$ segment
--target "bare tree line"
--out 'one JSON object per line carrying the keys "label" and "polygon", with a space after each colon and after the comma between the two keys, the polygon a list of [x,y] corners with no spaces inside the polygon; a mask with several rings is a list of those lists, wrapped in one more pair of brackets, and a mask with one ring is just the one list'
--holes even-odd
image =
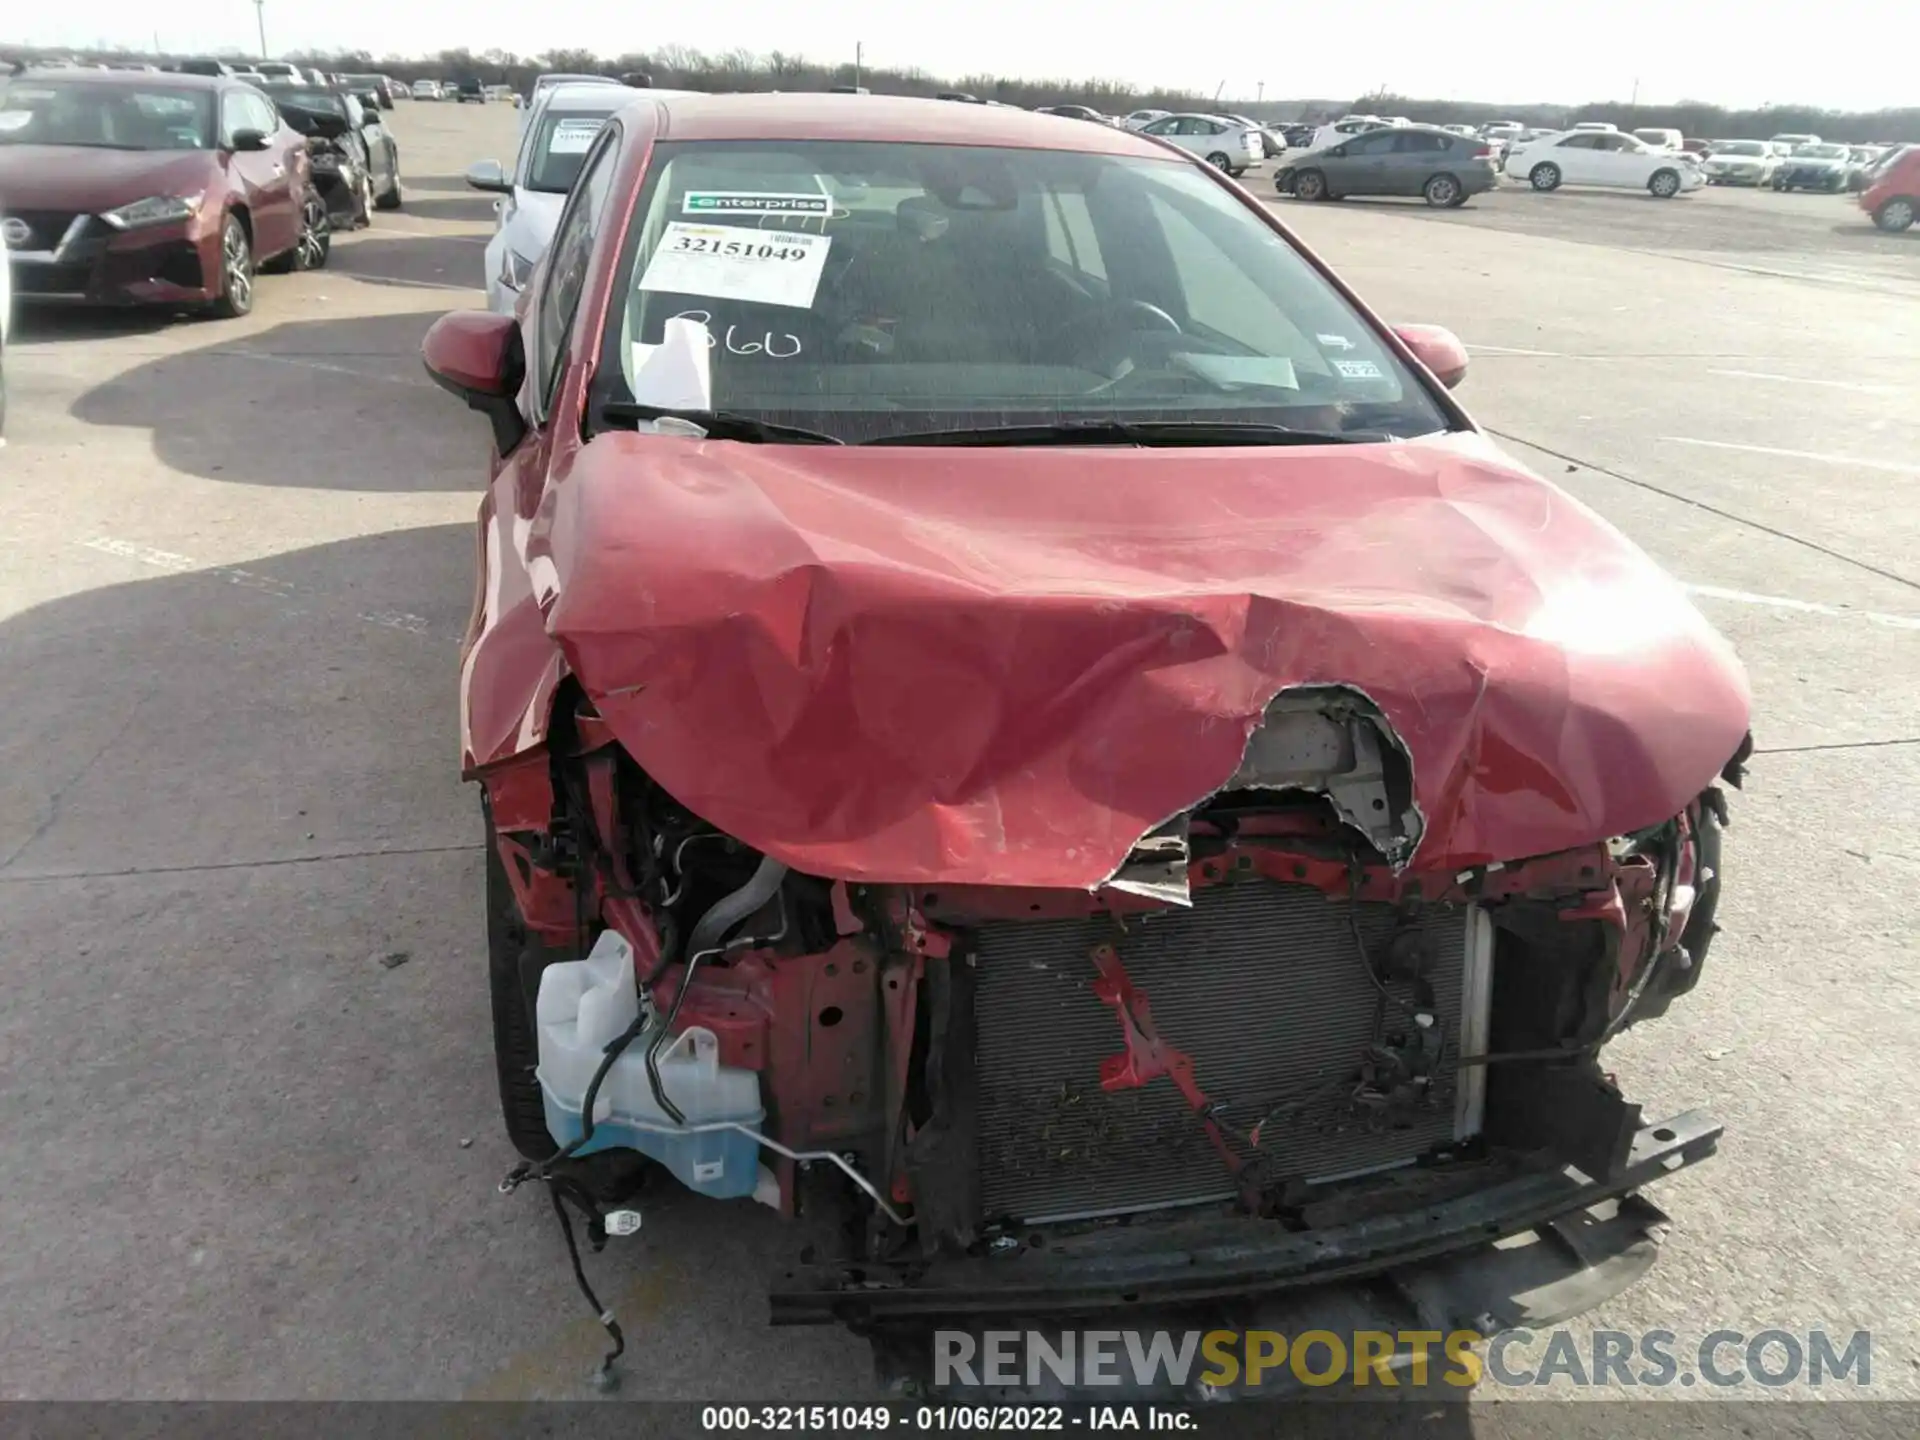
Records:
{"label": "bare tree line", "polygon": [[[816,91],[857,83],[878,93],[928,97],[956,91],[1024,107],[1073,103],[1117,115],[1140,109],[1231,111],[1274,123],[1323,121],[1350,112],[1403,115],[1425,122],[1478,124],[1501,119],[1555,129],[1590,119],[1610,120],[1624,128],[1663,127],[1704,139],[1807,133],[1858,143],[1920,141],[1920,108],[1842,112],[1793,104],[1737,111],[1695,100],[1660,106],[1595,103],[1574,106],[1542,103],[1512,105],[1426,100],[1377,92],[1354,100],[1307,99],[1262,100],[1139,87],[1108,80],[1030,79],[983,74],[939,78],[919,68],[855,67],[852,62],[826,63],[788,52],[757,53],[740,47],[714,54],[675,44],[655,49],[607,57],[585,49],[561,49],[538,55],[450,48],[430,57],[375,56],[370,50],[291,54],[282,58],[338,71],[375,71],[408,81],[420,78],[473,78],[526,91],[541,71],[647,75],[656,87],[716,91]],[[89,60],[152,59],[132,52],[58,52],[59,56]],[[49,59],[54,52],[7,46],[0,54],[20,59]],[[248,57],[236,53],[226,57],[242,64]]]}

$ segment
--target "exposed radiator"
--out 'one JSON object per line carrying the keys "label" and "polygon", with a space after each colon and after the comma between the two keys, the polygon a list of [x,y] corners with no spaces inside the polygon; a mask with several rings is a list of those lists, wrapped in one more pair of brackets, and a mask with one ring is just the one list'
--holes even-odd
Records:
{"label": "exposed radiator", "polygon": [[[1192,1057],[1197,1084],[1243,1131],[1287,1101],[1304,1105],[1265,1126],[1260,1149],[1277,1154],[1273,1174],[1326,1179],[1400,1164],[1478,1130],[1481,1070],[1457,1071],[1459,1055],[1484,1050],[1491,969],[1491,925],[1477,908],[1426,907],[1431,982],[1445,1049],[1434,1079],[1432,1105],[1367,1121],[1345,1098],[1375,1029],[1379,997],[1360,965],[1346,900],[1331,900],[1315,888],[1251,879],[1200,889],[1191,908],[1130,917],[1123,933],[1111,917],[989,924],[978,931],[976,1001],[981,1190],[986,1214],[1036,1222],[1203,1202],[1233,1195],[1232,1177],[1173,1081],[1162,1077],[1137,1090],[1102,1091],[1101,1059],[1125,1053],[1119,1018],[1091,989],[1098,976],[1090,951],[1111,940],[1134,986],[1147,997],[1159,1037]],[[1357,907],[1360,933],[1377,957],[1397,927],[1394,907],[1366,901]]]}

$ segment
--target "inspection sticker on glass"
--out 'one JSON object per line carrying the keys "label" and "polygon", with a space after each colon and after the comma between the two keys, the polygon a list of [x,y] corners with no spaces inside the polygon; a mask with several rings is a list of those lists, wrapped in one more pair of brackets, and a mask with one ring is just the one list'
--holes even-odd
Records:
{"label": "inspection sticker on glass", "polygon": [[558,120],[549,141],[549,154],[583,154],[589,149],[594,138],[604,125],[604,120],[572,118]]}
{"label": "inspection sticker on glass", "polygon": [[820,193],[713,192],[688,191],[684,197],[682,213],[690,215],[754,214],[830,215],[832,207],[830,196]]}
{"label": "inspection sticker on glass", "polygon": [[831,245],[830,237],[796,232],[670,222],[636,286],[637,290],[701,296],[799,308],[811,308]]}
{"label": "inspection sticker on glass", "polygon": [[1368,360],[1336,360],[1332,362],[1341,377],[1350,380],[1372,380],[1384,378],[1383,372],[1375,362]]}

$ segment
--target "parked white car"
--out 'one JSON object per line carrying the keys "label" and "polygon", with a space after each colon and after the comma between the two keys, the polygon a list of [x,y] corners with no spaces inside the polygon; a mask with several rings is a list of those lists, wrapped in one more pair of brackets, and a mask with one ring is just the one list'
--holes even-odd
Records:
{"label": "parked white car", "polygon": [[1578,122],[1571,127],[1572,130],[1582,132],[1596,132],[1613,133],[1618,131],[1618,126],[1611,122],[1597,121]]}
{"label": "parked white car", "polygon": [[1167,117],[1170,112],[1156,109],[1139,109],[1127,115],[1119,122],[1125,129],[1137,131],[1154,122]]}
{"label": "parked white car", "polygon": [[1509,177],[1527,181],[1536,191],[1554,191],[1564,184],[1647,190],[1657,198],[1669,198],[1705,185],[1706,173],[1691,156],[1653,150],[1632,135],[1610,130],[1570,130],[1510,147],[1502,164]]}
{"label": "parked white car", "polygon": [[1710,184],[1763,186],[1771,183],[1781,158],[1769,143],[1756,140],[1731,140],[1715,144],[1702,166]]}
{"label": "parked white car", "polygon": [[561,86],[594,86],[613,87],[624,91],[630,88],[614,77],[595,74],[558,72],[547,72],[536,77],[526,103],[520,110],[520,129],[523,138],[527,134],[532,116],[545,102],[550,92]]}
{"label": "parked white car", "polygon": [[489,310],[501,314],[514,314],[529,277],[549,246],[566,198],[596,136],[609,116],[648,97],[686,95],[685,91],[630,88],[617,83],[557,83],[540,90],[537,104],[528,107],[518,155],[510,174],[495,160],[480,161],[467,170],[467,183],[475,189],[499,194],[496,229],[485,250],[485,286]]}
{"label": "parked white car", "polygon": [[412,97],[416,100],[429,100],[438,101],[442,94],[439,82],[431,79],[422,79],[415,81],[411,88]]}
{"label": "parked white car", "polygon": [[308,83],[309,77],[297,66],[289,62],[258,61],[251,68],[266,80],[272,82],[299,85]]}
{"label": "parked white car", "polygon": [[1649,127],[1633,130],[1632,135],[1652,149],[1676,153],[1681,151],[1685,144],[1683,133],[1679,129]]}
{"label": "parked white car", "polygon": [[1172,114],[1141,127],[1140,133],[1165,140],[1204,159],[1225,173],[1237,176],[1264,159],[1265,149],[1258,129],[1220,116],[1195,113]]}
{"label": "parked white car", "polygon": [[1783,158],[1790,155],[1801,146],[1824,143],[1818,135],[1810,134],[1783,133],[1770,137],[1768,143],[1776,154]]}
{"label": "parked white car", "polygon": [[1380,117],[1371,115],[1349,115],[1323,125],[1315,132],[1310,146],[1310,150],[1318,150],[1343,141],[1353,135],[1383,128],[1390,128],[1388,122]]}

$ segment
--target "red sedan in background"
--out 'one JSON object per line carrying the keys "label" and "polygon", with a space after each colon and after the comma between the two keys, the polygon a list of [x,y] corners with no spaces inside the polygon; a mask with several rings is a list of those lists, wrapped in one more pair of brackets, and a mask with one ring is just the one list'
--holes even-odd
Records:
{"label": "red sedan in background", "polygon": [[1129,1328],[1177,1329],[1168,1308],[1300,1302],[1293,1321],[1396,1332],[1418,1323],[1510,1327],[1550,1290],[1578,1310],[1617,1292],[1649,1263],[1663,1218],[1638,1187],[1711,1154],[1720,1129],[1697,1112],[1645,1124],[1599,1062],[1601,1047],[1696,984],[1714,928],[1724,799],[1751,747],[1745,675],[1676,584],[1607,523],[1497,450],[1450,396],[1467,357],[1445,331],[1383,325],[1263,207],[1201,162],[1127,131],[993,107],[867,96],[642,96],[598,130],[519,315],[449,314],[426,337],[428,371],[491,421],[495,445],[461,685],[464,772],[482,786],[496,1053],[507,1132],[525,1158],[503,1188],[538,1178],[603,1232],[649,1170],[714,1196],[841,1211],[845,1248],[787,1268],[771,1294],[777,1323],[846,1321],[872,1337],[889,1372],[927,1384],[930,1333],[1125,1313]]}
{"label": "red sedan in background", "polygon": [[307,147],[259,90],[224,78],[152,73],[53,71],[15,76],[0,92],[0,223],[21,301],[56,300],[95,304],[193,307],[218,316],[239,316],[251,310],[257,268],[308,268],[325,262],[329,241],[325,210],[312,197]]}

